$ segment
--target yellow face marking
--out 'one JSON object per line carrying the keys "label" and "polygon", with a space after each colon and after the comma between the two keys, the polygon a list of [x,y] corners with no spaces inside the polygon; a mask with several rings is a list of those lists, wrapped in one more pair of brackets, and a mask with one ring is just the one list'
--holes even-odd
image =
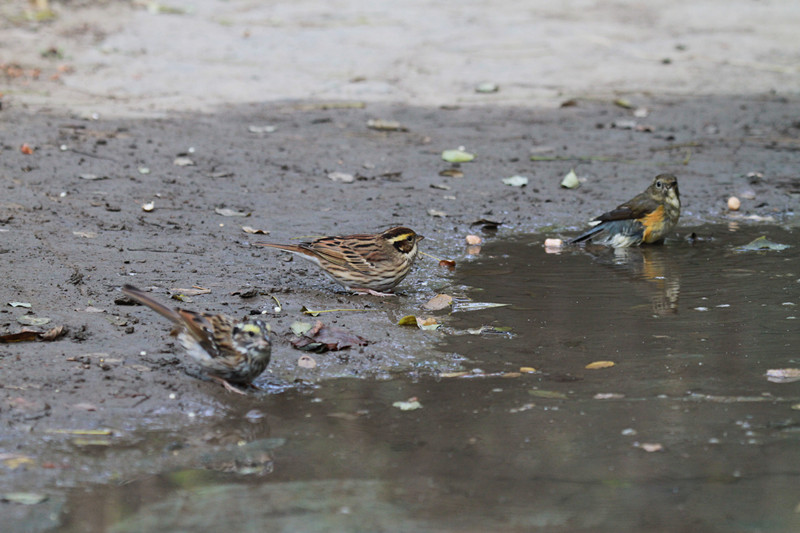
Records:
{"label": "yellow face marking", "polygon": [[251,333],[257,335],[261,335],[262,333],[261,328],[256,325],[252,324],[246,324],[240,329],[244,332]]}
{"label": "yellow face marking", "polygon": [[388,240],[393,243],[400,241],[413,239],[414,234],[410,233],[405,233],[394,237],[392,237]]}

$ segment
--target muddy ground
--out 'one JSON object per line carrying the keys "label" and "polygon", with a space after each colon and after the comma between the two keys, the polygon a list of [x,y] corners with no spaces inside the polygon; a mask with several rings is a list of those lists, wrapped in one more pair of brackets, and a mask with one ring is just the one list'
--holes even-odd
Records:
{"label": "muddy ground", "polygon": [[[52,430],[173,427],[255,408],[286,386],[310,391],[330,378],[344,376],[382,379],[470,367],[461,355],[436,352],[437,341],[447,334],[396,326],[401,316],[426,313],[420,306],[439,291],[458,295],[465,288],[451,286],[449,272],[424,256],[393,299],[345,294],[311,265],[253,245],[256,241],[286,242],[319,235],[378,231],[393,224],[407,225],[425,236],[421,249],[437,258],[470,261],[463,238],[473,232],[488,240],[530,231],[546,236],[572,236],[592,217],[643,190],[658,172],[678,175],[684,208],[676,238],[684,238],[703,222],[758,224],[766,221],[796,228],[800,177],[797,172],[800,126],[797,95],[768,92],[738,96],[628,96],[630,108],[615,104],[612,98],[575,98],[566,107],[545,109],[510,105],[415,105],[346,100],[298,100],[221,106],[209,113],[169,112],[157,118],[109,118],[58,108],[29,107],[6,95],[0,115],[0,265],[0,335],[22,330],[21,316],[50,319],[39,331],[64,325],[67,333],[58,340],[0,344],[2,448],[34,457],[53,442]],[[175,305],[239,315],[263,312],[275,332],[273,361],[258,390],[241,397],[197,377],[168,334],[169,324],[147,309],[125,303],[118,288],[132,282],[167,302],[172,288],[204,287],[212,292]],[[287,343],[291,322],[317,320],[301,313],[301,307],[318,310],[349,309],[321,314],[319,319],[361,335],[370,342],[366,347],[312,355],[319,365],[312,370],[297,367],[301,354]],[[76,483],[83,477],[78,468],[69,473],[44,471],[29,487]],[[474,161],[454,166],[441,160],[442,150],[462,147],[478,155]],[[50,79],[6,78],[7,87],[29,90],[33,83],[46,92]],[[577,190],[562,189],[558,183],[573,168],[583,182]],[[399,131],[369,129],[369,119],[398,121]],[[503,222],[497,232],[486,231],[472,224],[482,218]],[[530,183],[521,188],[504,185],[501,178],[524,175]],[[17,487],[24,474],[16,470],[4,480],[3,491]],[[742,210],[730,214],[725,203],[732,194],[742,199]],[[353,176],[349,184],[330,179],[334,171]],[[242,225],[269,231],[269,236],[244,233]],[[246,217],[221,216],[217,208],[247,213]],[[31,308],[10,306],[10,302],[27,302]],[[454,167],[464,175],[443,175]]]}
{"label": "muddy ground", "polygon": [[[433,372],[458,366],[459,354],[439,354],[433,349],[439,335],[395,325],[404,314],[425,314],[420,305],[440,291],[458,294],[461,288],[449,286],[449,272],[423,256],[394,299],[348,295],[308,264],[251,244],[262,239],[283,242],[314,235],[372,231],[402,223],[425,235],[422,250],[434,256],[469,262],[463,237],[476,231],[488,240],[523,231],[568,237],[591,217],[642,190],[657,172],[677,174],[685,207],[677,238],[684,238],[694,224],[721,220],[755,224],[750,215],[793,226],[800,183],[796,171],[798,120],[792,113],[798,103],[783,97],[766,97],[637,102],[652,111],[646,119],[632,119],[631,112],[609,103],[580,102],[575,106],[549,111],[496,108],[421,108],[372,104],[349,109],[312,102],[246,106],[211,115],[176,115],[168,119],[94,120],[8,109],[2,112],[2,175],[4,192],[0,212],[4,282],[0,289],[2,333],[20,331],[22,315],[51,319],[40,331],[64,324],[68,334],[54,342],[30,342],[0,345],[6,437],[57,427],[91,427],[165,420],[177,412],[218,411],[232,404],[259,403],[259,392],[240,398],[184,373],[194,367],[176,350],[165,321],[145,308],[126,305],[118,288],[132,282],[166,301],[172,288],[204,287],[212,291],[181,305],[233,314],[264,313],[277,334],[272,365],[262,384],[313,383],[332,376],[388,377],[393,373]],[[298,352],[286,342],[292,321],[314,319],[301,313],[302,309],[361,309],[322,314],[318,319],[348,329],[370,341],[366,347],[314,356],[320,364],[312,370],[297,367]],[[478,154],[475,161],[459,165],[464,177],[440,176],[452,166],[441,159],[441,151],[460,146]],[[398,120],[405,131],[385,132],[367,128],[368,119]],[[585,182],[576,191],[560,188],[560,180],[572,167]],[[497,234],[484,232],[471,224],[483,218],[503,222]],[[506,186],[502,177],[528,175],[530,184],[521,188]],[[725,203],[731,193],[743,198],[742,210],[729,214]],[[634,120],[650,131],[615,128],[613,123]],[[353,183],[335,182],[328,177],[333,172],[352,174]],[[220,216],[217,207],[248,213],[247,217]],[[275,126],[273,133],[251,133],[249,126]],[[269,231],[269,236],[244,233],[242,225]],[[31,308],[11,307],[9,302],[28,302]],[[192,165],[175,165],[179,157],[191,160]],[[34,149],[31,155],[19,150],[24,143]],[[532,162],[531,155],[555,159]]]}

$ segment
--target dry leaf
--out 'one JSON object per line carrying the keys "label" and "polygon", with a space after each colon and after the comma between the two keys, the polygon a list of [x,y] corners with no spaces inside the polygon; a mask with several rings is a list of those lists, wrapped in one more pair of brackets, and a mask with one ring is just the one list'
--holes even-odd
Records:
{"label": "dry leaf", "polygon": [[441,310],[449,307],[452,303],[453,297],[446,294],[438,294],[421,306],[425,309],[432,311]]}
{"label": "dry leaf", "polygon": [[416,410],[422,408],[422,405],[416,397],[412,397],[405,401],[398,401],[393,403],[392,406],[398,408],[403,411]]}
{"label": "dry leaf", "polygon": [[258,229],[253,228],[249,226],[242,226],[242,230],[246,233],[251,234],[259,234],[268,235],[270,232],[266,230]]}
{"label": "dry leaf", "polygon": [[662,444],[658,443],[640,443],[636,446],[650,453],[654,452],[663,451],[664,449]]}
{"label": "dry leaf", "polygon": [[586,365],[585,369],[598,369],[609,368],[615,366],[615,363],[611,361],[596,361]]}
{"label": "dry leaf", "polygon": [[0,344],[8,343],[23,342],[31,341],[35,340],[39,337],[40,333],[35,331],[29,330],[23,330],[23,331],[15,333],[0,335]]}
{"label": "dry leaf", "polygon": [[332,172],[328,174],[328,178],[335,182],[344,183],[351,183],[355,181],[355,177],[351,174],[340,172]]}
{"label": "dry leaf", "polygon": [[154,207],[154,202],[149,202],[141,205],[141,207],[143,211],[147,212],[151,212],[154,210],[155,206]]}
{"label": "dry leaf", "polygon": [[535,373],[536,371],[537,370],[533,367],[529,367],[525,366],[527,367],[520,367],[519,371],[522,373]]}
{"label": "dry leaf", "polygon": [[298,357],[297,365],[302,368],[309,368],[307,369],[313,368],[317,366],[316,360],[308,355],[302,355],[299,359]]}
{"label": "dry leaf", "polygon": [[193,296],[206,294],[210,294],[212,292],[209,288],[196,287],[191,288],[172,288],[168,291],[173,294],[180,294],[186,296]]}
{"label": "dry leaf", "polygon": [[454,270],[456,266],[456,262],[452,260],[440,260],[438,265],[449,270]]}
{"label": "dry leaf", "polygon": [[331,326],[325,326],[321,321],[317,321],[315,325],[307,332],[300,336],[295,337],[291,342],[292,346],[298,349],[310,351],[322,352],[330,350],[335,351],[345,349],[354,346],[361,346],[369,344],[367,340],[344,329]]}
{"label": "dry leaf", "polygon": [[177,157],[173,162],[174,165],[183,167],[184,166],[193,166],[194,162],[189,158],[185,157]]}
{"label": "dry leaf", "polygon": [[439,175],[444,177],[463,178],[465,174],[460,169],[452,168],[439,171]]}
{"label": "dry leaf", "polygon": [[427,212],[430,216],[439,217],[443,218],[447,217],[447,213],[440,210],[434,209],[428,209]]}
{"label": "dry leaf", "polygon": [[382,131],[406,131],[406,128],[402,126],[399,122],[392,120],[375,119],[371,119],[367,121],[367,127],[371,129]]}
{"label": "dry leaf", "polygon": [[439,328],[440,326],[434,317],[428,317],[424,318],[420,317],[416,317],[416,321],[417,325],[420,329],[427,330],[434,330]]}
{"label": "dry leaf", "polygon": [[98,234],[97,232],[87,231],[73,231],[73,235],[80,237],[87,238],[95,238],[99,235]]}
{"label": "dry leaf", "polygon": [[27,143],[23,143],[20,148],[21,153],[22,153],[26,155],[30,155],[34,153],[34,149],[28,144]]}
{"label": "dry leaf", "polygon": [[39,334],[39,338],[44,341],[53,341],[57,339],[66,334],[66,329],[63,325],[54,327],[47,331],[43,333]]}
{"label": "dry leaf", "polygon": [[230,217],[249,217],[250,213],[247,212],[237,211],[233,209],[225,208],[215,208],[215,212],[221,216]]}

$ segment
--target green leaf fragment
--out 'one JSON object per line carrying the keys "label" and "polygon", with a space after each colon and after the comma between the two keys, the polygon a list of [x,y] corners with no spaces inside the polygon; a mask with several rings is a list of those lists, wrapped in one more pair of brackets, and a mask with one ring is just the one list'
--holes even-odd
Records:
{"label": "green leaf fragment", "polygon": [[475,155],[471,153],[458,149],[452,150],[446,150],[442,152],[442,159],[448,162],[453,163],[458,163],[469,162],[475,159]]}

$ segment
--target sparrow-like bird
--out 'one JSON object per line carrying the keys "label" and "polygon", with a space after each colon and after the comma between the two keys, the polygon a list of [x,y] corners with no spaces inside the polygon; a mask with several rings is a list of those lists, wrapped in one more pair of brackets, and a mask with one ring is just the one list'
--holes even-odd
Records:
{"label": "sparrow-like bird", "polygon": [[607,245],[617,248],[662,242],[665,237],[677,225],[680,215],[680,198],[676,176],[669,174],[661,174],[656,176],[650,186],[641,194],[594,219],[594,227],[568,242],[572,244],[590,240],[595,244]]}
{"label": "sparrow-like bird", "polygon": [[424,237],[405,227],[394,227],[377,234],[359,234],[343,236],[331,236],[295,245],[267,243],[254,243],[255,245],[275,248],[296,254],[316,264],[331,278],[349,290],[381,296],[385,296],[407,276],[418,254],[418,243]]}
{"label": "sparrow-like bird", "polygon": [[239,322],[224,314],[212,314],[167,307],[132,285],[125,285],[122,289],[123,293],[142,304],[149,307],[175,324],[172,334],[176,336],[189,355],[200,365],[211,378],[219,382],[229,391],[245,394],[230,384],[248,385],[266,369],[271,357],[271,345],[268,326],[261,320],[249,317]]}

